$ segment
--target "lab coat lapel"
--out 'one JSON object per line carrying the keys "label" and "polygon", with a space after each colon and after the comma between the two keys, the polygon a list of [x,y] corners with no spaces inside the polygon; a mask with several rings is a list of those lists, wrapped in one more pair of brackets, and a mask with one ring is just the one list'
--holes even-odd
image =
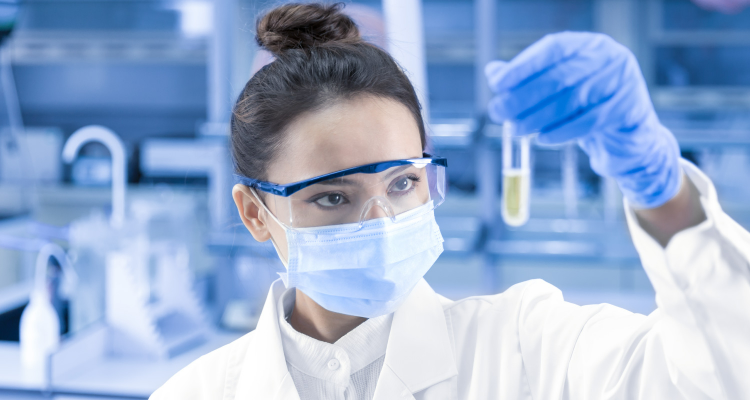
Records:
{"label": "lab coat lapel", "polygon": [[278,323],[277,301],[285,289],[282,280],[277,280],[272,285],[260,316],[259,321],[254,333],[255,337],[248,347],[237,384],[234,400],[267,399],[284,399],[299,400],[299,396],[286,366]]}
{"label": "lab coat lapel", "polygon": [[413,399],[413,394],[453,377],[458,374],[443,308],[438,297],[425,280],[421,280],[401,307],[395,312],[385,357],[385,363],[375,390],[374,400]]}

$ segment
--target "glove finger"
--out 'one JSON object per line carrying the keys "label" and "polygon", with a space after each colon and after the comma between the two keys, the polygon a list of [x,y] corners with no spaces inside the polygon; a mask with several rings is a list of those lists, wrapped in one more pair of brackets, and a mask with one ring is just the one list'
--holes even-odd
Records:
{"label": "glove finger", "polygon": [[612,115],[605,110],[607,101],[620,91],[625,92],[629,91],[628,85],[633,85],[634,81],[623,81],[622,76],[627,64],[617,57],[584,82],[570,89],[558,93],[547,101],[540,107],[518,119],[517,123],[519,132],[541,132],[538,139],[539,143],[560,143],[584,135],[589,132],[602,116],[612,118],[620,118],[620,116]]}
{"label": "glove finger", "polygon": [[609,39],[593,41],[575,55],[557,64],[532,80],[506,92],[499,94],[505,103],[504,108],[516,119],[523,119],[537,110],[554,101],[557,97],[582,85],[592,76],[598,73],[615,59],[623,50],[619,45],[613,46],[613,41]]}
{"label": "glove finger", "polygon": [[[579,108],[569,112],[566,117],[561,118],[554,126],[548,125],[541,129],[540,143],[560,143],[595,131],[597,135],[606,138],[605,142],[610,144],[609,153],[613,154],[624,151],[630,146],[642,147],[644,142],[652,139],[643,136],[649,136],[648,130],[642,130],[642,126],[659,124],[638,64],[632,55],[626,54],[627,59],[614,68],[617,72],[608,81],[606,72],[591,82],[599,86],[600,96],[599,104],[586,108]],[[648,121],[656,118],[656,123]]]}
{"label": "glove finger", "polygon": [[488,105],[488,115],[491,120],[497,124],[501,124],[505,121],[510,119],[514,119],[505,107],[505,100],[500,96],[494,96],[490,101]]}
{"label": "glove finger", "polygon": [[602,40],[598,37],[606,37],[605,35],[587,32],[562,32],[547,35],[524,50],[515,57],[503,68],[491,68],[485,70],[490,87],[497,93],[511,89],[538,75],[574,54],[593,40]]}
{"label": "glove finger", "polygon": [[608,102],[609,114],[618,116],[619,120],[619,124],[607,130],[606,134],[612,136],[626,136],[631,137],[635,134],[634,130],[639,126],[644,124],[647,118],[655,117],[654,109],[643,77],[638,64],[634,57],[631,56],[628,63],[623,67],[622,76],[622,81],[626,83],[627,87],[621,87],[618,91],[620,93]]}
{"label": "glove finger", "polygon": [[509,62],[500,60],[495,60],[489,62],[485,67],[484,71],[486,76],[489,81],[490,77],[497,76],[506,68]]}

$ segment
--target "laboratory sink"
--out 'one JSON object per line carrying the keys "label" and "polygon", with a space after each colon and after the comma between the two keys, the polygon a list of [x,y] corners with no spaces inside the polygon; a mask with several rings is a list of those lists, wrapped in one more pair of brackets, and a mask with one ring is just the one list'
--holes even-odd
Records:
{"label": "laboratory sink", "polygon": [[[35,261],[40,250],[50,242],[59,244],[68,254],[79,277],[79,285],[86,281],[88,286],[99,288],[102,284],[89,285],[90,282],[101,282],[104,269],[104,257],[109,251],[139,238],[146,238],[148,248],[158,252],[163,246],[180,246],[189,249],[189,267],[199,275],[211,270],[214,261],[205,248],[205,237],[208,232],[208,219],[205,205],[206,194],[204,189],[186,188],[174,188],[159,186],[130,188],[127,198],[128,211],[126,223],[121,231],[110,227],[106,216],[110,202],[110,189],[106,187],[81,187],[60,185],[35,188],[33,207],[28,213],[22,216],[0,220],[0,321],[0,339],[17,340],[18,321],[24,305],[28,300],[28,290],[19,296],[13,288],[23,282],[33,281]],[[75,312],[71,311],[71,327],[73,331],[88,324],[90,320],[77,317]],[[3,302],[4,297],[12,297],[15,301]],[[74,297],[84,292],[76,290]],[[101,232],[92,228],[104,227]],[[91,304],[103,304],[95,301]]]}

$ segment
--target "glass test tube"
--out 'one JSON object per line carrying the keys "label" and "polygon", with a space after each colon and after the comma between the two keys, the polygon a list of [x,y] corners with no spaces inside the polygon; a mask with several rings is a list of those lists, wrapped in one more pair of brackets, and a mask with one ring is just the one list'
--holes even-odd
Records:
{"label": "glass test tube", "polygon": [[516,136],[515,132],[516,128],[514,122],[506,121],[503,125],[502,148],[502,173],[503,177],[502,198],[502,216],[505,223],[512,226],[520,226],[526,223],[529,218],[530,172],[530,135]]}

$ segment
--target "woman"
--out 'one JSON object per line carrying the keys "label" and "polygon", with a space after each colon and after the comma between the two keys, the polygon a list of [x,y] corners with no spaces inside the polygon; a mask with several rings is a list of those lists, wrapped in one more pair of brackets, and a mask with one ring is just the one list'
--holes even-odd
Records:
{"label": "woman", "polygon": [[749,235],[720,210],[712,184],[696,167],[680,159],[677,143],[656,117],[635,59],[627,50],[602,34],[568,33],[548,36],[508,63],[491,63],[486,71],[497,96],[490,105],[490,114],[496,121],[515,120],[521,133],[540,131],[539,141],[556,142],[578,139],[597,172],[617,180],[626,197],[626,216],[634,241],[657,292],[658,310],[646,317],[607,305],[581,307],[565,302],[557,289],[539,280],[517,284],[502,294],[451,301],[434,293],[422,277],[442,251],[442,239],[432,211],[444,200],[446,160],[425,153],[426,137],[417,97],[407,78],[386,52],[362,41],[355,25],[336,5],[283,5],[264,16],[257,25],[258,43],[277,58],[251,78],[237,102],[232,121],[232,147],[239,181],[232,193],[243,222],[257,241],[271,240],[288,271],[271,288],[256,330],[192,363],[155,393],[153,399],[731,399],[750,398],[750,339]]}

